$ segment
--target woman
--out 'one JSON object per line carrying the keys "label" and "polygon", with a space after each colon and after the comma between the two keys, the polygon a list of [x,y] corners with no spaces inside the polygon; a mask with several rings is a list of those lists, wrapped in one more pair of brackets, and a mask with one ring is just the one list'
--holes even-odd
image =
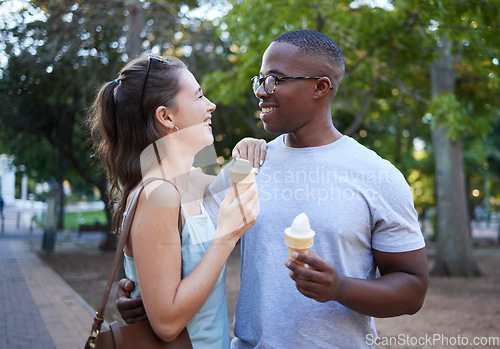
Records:
{"label": "woman", "polygon": [[132,61],[120,71],[118,78],[102,87],[94,103],[90,119],[92,134],[110,181],[112,195],[119,197],[113,219],[113,228],[119,227],[134,191],[144,182],[145,189],[141,192],[129,239],[124,250],[126,275],[136,286],[135,296],[141,295],[150,322],[156,334],[165,341],[171,341],[187,326],[194,348],[229,348],[229,333],[225,292],[225,263],[237,241],[255,221],[258,210],[258,195],[255,183],[235,201],[235,192],[231,188],[221,206],[215,229],[200,199],[213,178],[192,169],[195,154],[206,146],[212,144],[211,114],[217,107],[204,96],[195,78],[181,60],[150,55],[147,59],[141,58]]}

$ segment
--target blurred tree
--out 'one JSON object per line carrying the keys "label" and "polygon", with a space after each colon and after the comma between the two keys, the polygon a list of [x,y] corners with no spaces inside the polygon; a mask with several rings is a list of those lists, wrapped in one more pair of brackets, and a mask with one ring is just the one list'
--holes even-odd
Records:
{"label": "blurred tree", "polygon": [[[0,112],[0,139],[2,146],[15,156],[16,163],[25,164],[30,176],[40,181],[57,182],[56,188],[62,188],[63,181],[81,176],[88,184],[97,186],[107,206],[108,222],[112,203],[108,200],[107,181],[98,161],[91,157],[91,150],[85,123],[87,108],[100,83],[113,79],[118,71],[129,59],[147,50],[162,54],[168,52],[177,55],[182,55],[189,42],[182,39],[192,27],[186,17],[177,14],[186,13],[197,1],[176,2],[172,1],[142,2],[136,0],[92,1],[34,1],[13,12],[0,28],[1,34],[0,42],[7,60],[1,71],[0,90],[0,99],[4,106]],[[64,204],[64,193],[60,190],[59,225],[61,229]],[[110,237],[105,244],[105,248],[111,248],[114,238]]]}

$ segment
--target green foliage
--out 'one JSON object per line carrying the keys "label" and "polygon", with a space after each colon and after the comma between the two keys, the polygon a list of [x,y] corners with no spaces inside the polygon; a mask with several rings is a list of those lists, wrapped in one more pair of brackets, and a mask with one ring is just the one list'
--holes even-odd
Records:
{"label": "green foliage", "polygon": [[464,107],[459,102],[454,94],[446,92],[437,96],[431,100],[428,112],[432,117],[432,127],[436,128],[441,127],[446,127],[448,130],[448,135],[451,139],[455,139],[457,136],[462,135],[468,130],[466,123],[467,119],[467,114]]}

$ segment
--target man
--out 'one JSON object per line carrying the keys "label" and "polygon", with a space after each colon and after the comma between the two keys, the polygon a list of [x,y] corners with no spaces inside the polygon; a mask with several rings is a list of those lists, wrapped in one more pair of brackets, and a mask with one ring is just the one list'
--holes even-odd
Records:
{"label": "man", "polygon": [[[300,30],[283,34],[276,38],[264,53],[259,77],[254,78],[254,92],[260,101],[261,117],[266,131],[280,136],[268,144],[266,159],[257,177],[260,199],[260,213],[254,226],[242,237],[241,246],[242,267],[240,292],[235,314],[233,348],[294,348],[299,347],[322,348],[364,348],[376,335],[373,317],[386,317],[417,313],[423,303],[428,281],[425,245],[414,208],[411,190],[401,174],[395,167],[349,137],[343,135],[332,125],[331,106],[344,74],[344,64],[341,51],[329,37],[316,31]],[[302,266],[287,258],[288,250],[284,243],[284,230],[301,211],[306,213],[316,234],[312,253],[293,256],[295,260],[307,264]],[[215,183],[205,201],[208,211],[215,215],[223,187],[216,187]],[[381,276],[375,275],[377,267]]]}

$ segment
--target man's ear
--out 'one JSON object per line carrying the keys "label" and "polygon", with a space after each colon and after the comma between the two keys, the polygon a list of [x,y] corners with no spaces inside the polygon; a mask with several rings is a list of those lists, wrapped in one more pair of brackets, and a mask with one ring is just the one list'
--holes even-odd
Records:
{"label": "man's ear", "polygon": [[324,76],[324,77],[319,78],[316,86],[315,94],[315,98],[321,98],[326,95],[333,89],[335,89],[335,88],[331,81],[328,77]]}
{"label": "man's ear", "polygon": [[156,120],[162,129],[163,128],[168,134],[173,128],[174,130],[174,117],[170,110],[163,106],[159,106],[156,110],[155,112],[155,116]]}

